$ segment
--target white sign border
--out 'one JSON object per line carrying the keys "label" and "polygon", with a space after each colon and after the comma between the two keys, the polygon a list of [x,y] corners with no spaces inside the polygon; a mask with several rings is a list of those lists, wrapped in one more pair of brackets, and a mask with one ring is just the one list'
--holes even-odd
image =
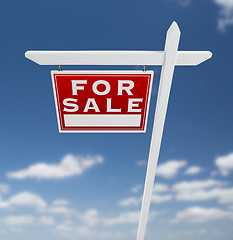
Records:
{"label": "white sign border", "polygon": [[[147,128],[147,124],[149,112],[151,95],[153,82],[154,75],[154,71],[152,70],[145,71],[135,70],[113,70],[115,71],[109,70],[86,70],[88,71],[82,70],[66,70],[62,71],[52,70],[51,73],[52,82],[54,97],[58,127],[59,133],[146,133]],[[90,130],[91,131],[83,130],[62,130],[60,124],[60,119],[59,115],[57,99],[57,95],[54,81],[54,74],[105,74],[134,74],[143,75],[147,74],[151,75],[151,81],[149,91],[148,99],[146,104],[147,106],[145,121],[145,126],[144,130],[136,130],[132,131],[126,130],[118,130],[120,131],[114,130],[94,130],[96,131]]]}

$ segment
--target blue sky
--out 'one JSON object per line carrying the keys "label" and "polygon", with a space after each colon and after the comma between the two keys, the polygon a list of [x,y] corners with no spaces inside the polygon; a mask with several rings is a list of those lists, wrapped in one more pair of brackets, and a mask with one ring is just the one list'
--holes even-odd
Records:
{"label": "blue sky", "polygon": [[[1,36],[1,57],[0,106],[1,110],[0,127],[0,240],[14,240],[65,239],[75,240],[96,239],[115,239],[128,240],[135,239],[148,155],[160,71],[160,67],[147,67],[155,72],[147,132],[146,134],[58,134],[57,123],[50,74],[50,70],[57,70],[58,66],[40,66],[23,57],[26,50],[163,50],[166,32],[174,19],[182,30],[179,50],[209,50],[213,52],[213,58],[197,67],[177,67],[175,71],[161,149],[155,188],[151,205],[150,218],[145,239],[181,240],[186,239],[213,239],[231,240],[233,233],[233,118],[232,103],[233,75],[232,71],[233,39],[233,0],[197,0],[121,1],[89,1],[6,1],[1,4],[0,14]],[[86,69],[140,70],[142,66],[111,66],[106,67],[74,66],[63,66],[64,70],[81,70]],[[88,161],[89,167],[84,167]]]}

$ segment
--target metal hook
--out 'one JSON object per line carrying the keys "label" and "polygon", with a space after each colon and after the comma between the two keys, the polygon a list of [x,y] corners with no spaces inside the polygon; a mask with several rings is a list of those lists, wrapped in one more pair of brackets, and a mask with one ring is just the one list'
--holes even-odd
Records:
{"label": "metal hook", "polygon": [[62,67],[63,66],[59,65],[58,71],[63,71]]}
{"label": "metal hook", "polygon": [[146,65],[143,66],[143,71],[147,71]]}

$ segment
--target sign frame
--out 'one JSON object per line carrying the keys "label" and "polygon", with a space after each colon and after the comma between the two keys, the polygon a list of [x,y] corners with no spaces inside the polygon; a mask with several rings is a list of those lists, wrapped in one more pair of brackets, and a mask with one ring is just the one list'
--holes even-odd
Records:
{"label": "sign frame", "polygon": [[[145,133],[147,128],[147,124],[149,112],[152,88],[154,75],[154,71],[150,70],[151,71],[128,70],[124,71],[120,70],[111,71],[107,70],[86,70],[88,71],[82,70],[77,70],[60,71],[52,70],[51,73],[52,83],[53,87],[54,99],[55,103],[57,120],[58,124],[58,129],[60,133]],[[62,119],[60,108],[58,101],[58,90],[56,86],[56,80],[54,79],[54,75],[76,75],[74,74],[80,75],[118,75],[116,74],[123,75],[150,75],[150,79],[148,82],[148,90],[146,98],[147,99],[145,103],[145,119],[143,119],[143,124],[144,128],[141,130],[107,130],[109,129],[103,130],[64,130],[61,123],[61,117]],[[98,115],[93,114],[93,118]],[[111,114],[105,114],[107,115],[105,116],[109,115]],[[114,128],[118,128],[116,127],[111,127]],[[117,115],[121,115],[123,114],[119,114]],[[79,115],[81,114],[76,114]]]}

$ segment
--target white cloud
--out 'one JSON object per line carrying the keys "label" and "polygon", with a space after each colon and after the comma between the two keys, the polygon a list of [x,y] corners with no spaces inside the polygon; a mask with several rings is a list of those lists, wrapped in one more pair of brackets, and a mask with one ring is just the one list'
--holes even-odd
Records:
{"label": "white cloud", "polygon": [[212,187],[216,187],[225,186],[226,184],[226,182],[210,179],[206,179],[208,180],[194,181],[185,181],[177,183],[173,185],[172,189],[179,192],[182,191],[191,191],[204,189]]}
{"label": "white cloud", "polygon": [[202,168],[198,166],[192,166],[188,168],[185,172],[186,175],[194,175],[199,174],[202,170]]}
{"label": "white cloud", "polygon": [[159,203],[166,202],[172,200],[172,195],[163,195],[153,194],[152,197],[151,202],[154,203]]}
{"label": "white cloud", "polygon": [[0,184],[0,193],[8,193],[9,191],[9,186],[6,184]]}
{"label": "white cloud", "polygon": [[66,221],[62,223],[55,227],[57,228],[54,230],[60,233],[65,233],[69,232],[74,231],[73,222],[70,221]]}
{"label": "white cloud", "polygon": [[222,189],[219,191],[219,195],[218,199],[219,203],[224,204],[233,204],[233,188],[229,188],[231,189]]}
{"label": "white cloud", "polygon": [[[134,211],[132,212],[130,211],[122,213],[115,217],[108,217],[100,216],[98,211],[95,209],[91,209],[81,214],[81,213],[76,214],[78,215],[76,216],[85,223],[85,229],[91,227],[96,226],[94,225],[100,224],[106,226],[111,226],[119,224],[128,223],[135,223],[138,221],[140,213],[139,211]],[[81,229],[82,231],[82,226]]]}
{"label": "white cloud", "polygon": [[167,179],[174,178],[177,174],[179,170],[187,165],[187,161],[183,160],[172,160],[165,163],[161,164],[158,165],[157,171],[157,175],[163,177]]}
{"label": "white cloud", "polygon": [[25,207],[32,207],[37,209],[41,209],[45,207],[46,207],[46,202],[39,196],[35,194],[28,192],[23,192],[13,196],[9,199],[6,201],[1,201],[0,199],[0,208],[8,208],[16,206]]}
{"label": "white cloud", "polygon": [[26,216],[9,216],[2,219],[3,223],[7,225],[13,226],[22,225],[29,225],[34,223],[35,218],[32,216],[28,216],[24,215]]}
{"label": "white cloud", "polygon": [[188,208],[185,210],[177,213],[175,219],[171,222],[178,222],[183,221],[188,222],[201,223],[214,220],[218,220],[227,218],[228,219],[232,219],[233,221],[233,212],[226,211],[219,209],[213,208],[205,209],[207,208],[195,207],[190,207],[192,208]]}
{"label": "white cloud", "polygon": [[155,185],[153,191],[154,192],[156,193],[161,192],[165,192],[169,191],[169,189],[168,185],[164,184],[156,183],[155,181]]}
{"label": "white cloud", "polygon": [[[165,195],[161,195],[157,193],[166,192],[170,191],[169,190],[169,188],[166,184],[162,184],[156,183],[154,188],[153,191],[151,202],[154,203],[160,203],[169,201],[172,199],[172,195],[169,194]],[[124,199],[119,202],[118,205],[121,206],[125,207],[132,206],[136,206],[140,205],[142,201],[142,197],[130,197],[125,199]]]}
{"label": "white cloud", "polygon": [[134,193],[138,193],[140,189],[141,190],[142,189],[142,185],[140,184],[137,185],[132,188],[131,187],[131,192]]}
{"label": "white cloud", "polygon": [[55,223],[54,218],[49,216],[43,216],[39,217],[38,221],[44,225],[54,225]]}
{"label": "white cloud", "polygon": [[[169,232],[167,235],[168,237],[174,239],[178,239],[182,238],[182,240],[184,236],[186,239],[188,235],[189,236],[188,238],[193,235],[193,236],[202,235],[207,233],[207,230],[205,229],[200,229],[198,230],[191,230],[175,231]],[[200,236],[197,237],[200,238]]]}
{"label": "white cloud", "polygon": [[215,189],[207,190],[203,190],[189,191],[179,192],[176,197],[177,200],[188,201],[202,201],[214,199],[217,199],[219,203],[226,204],[233,203],[233,188],[229,189],[221,189],[217,188]]}
{"label": "white cloud", "polygon": [[119,232],[107,231],[100,231],[102,232],[96,231],[92,231],[94,230],[86,226],[82,226],[77,228],[77,234],[81,236],[86,238],[87,237],[93,239],[104,239],[102,238],[109,239],[121,239],[123,238],[123,234]]}
{"label": "white cloud", "polygon": [[221,10],[220,11],[218,22],[218,26],[219,30],[224,31],[225,31],[227,26],[229,25],[233,25],[233,0],[214,0],[215,3],[220,6]]}
{"label": "white cloud", "polygon": [[124,235],[120,232],[112,232],[104,231],[100,233],[100,237],[102,238],[111,239],[122,239],[125,237],[123,237]]}
{"label": "white cloud", "polygon": [[9,201],[11,205],[18,206],[28,206],[36,208],[44,208],[46,205],[45,201],[39,196],[35,194],[28,192],[24,192],[19,194],[18,194],[12,197],[11,197]]}
{"label": "white cloud", "polygon": [[62,179],[68,177],[70,177],[76,175],[80,175],[88,169],[96,165],[96,164],[100,164],[104,162],[103,157],[99,156],[89,156],[85,157],[81,156],[75,156],[71,154],[68,154],[62,159],[60,163],[57,164],[39,163],[30,166],[26,169],[20,170],[15,172],[11,172],[7,173],[7,178],[20,179],[32,178],[41,179]]}
{"label": "white cloud", "polygon": [[233,172],[233,153],[230,153],[230,154],[223,156],[217,157],[215,161],[215,163],[218,168],[220,172],[223,176],[227,176],[229,175],[232,170]]}
{"label": "white cloud", "polygon": [[[233,0],[213,0],[215,4],[219,6],[220,8],[220,10],[218,20],[218,29],[223,32],[226,31],[226,28],[231,25],[233,25]],[[180,5],[180,6],[184,7],[190,4],[191,2],[191,0],[176,0]]]}
{"label": "white cloud", "polygon": [[[140,211],[130,211],[119,214],[117,217],[109,218],[103,218],[102,221],[103,225],[107,226],[111,226],[121,224],[138,224],[140,213]],[[150,214],[149,221],[154,218],[154,217],[159,215],[161,213],[159,213],[155,211],[150,211]]]}
{"label": "white cloud", "polygon": [[226,185],[226,182],[214,180],[212,179],[207,179],[209,180],[199,181],[181,182],[173,185],[173,189],[176,193],[176,199],[179,201],[204,201],[208,200],[215,199],[221,204],[232,204],[233,202],[233,188],[224,188],[222,187]]}
{"label": "white cloud", "polygon": [[79,215],[80,219],[87,225],[89,226],[93,226],[99,223],[101,220],[99,216],[99,214],[97,210],[95,209],[91,209],[85,212],[85,213],[81,215],[80,213]]}
{"label": "white cloud", "polygon": [[141,196],[140,198],[134,197],[129,197],[131,198],[127,198],[122,200],[117,204],[120,206],[126,207],[131,206],[136,206],[140,205],[141,201]]}
{"label": "white cloud", "polygon": [[66,206],[70,204],[70,201],[69,201],[65,199],[56,199],[58,200],[54,200],[52,203],[53,206]]}
{"label": "white cloud", "polygon": [[65,206],[53,206],[55,207],[51,207],[44,209],[44,213],[45,212],[53,214],[56,214],[63,215],[67,217],[69,217],[77,213],[78,212],[74,209],[69,208]]}
{"label": "white cloud", "polygon": [[117,217],[113,218],[106,218],[104,221],[104,225],[109,226],[118,225],[116,224],[133,223],[138,223],[139,218],[140,214],[140,212],[138,211],[133,211],[131,212],[126,212],[121,214]]}
{"label": "white cloud", "polygon": [[83,227],[78,227],[77,230],[78,235],[84,236],[85,237],[89,236],[89,237],[93,235],[93,233],[90,228],[89,228],[85,226],[81,226]]}
{"label": "white cloud", "polygon": [[[164,184],[155,183],[155,185],[152,196],[151,202],[157,204],[170,201],[174,199],[178,201],[187,201],[191,202],[212,200],[216,200],[219,204],[223,204],[232,205],[233,203],[233,188],[226,188],[228,182],[211,179],[206,180],[186,181],[179,182],[173,185],[171,190],[168,185]],[[132,197],[126,198],[118,202],[118,205],[123,207],[136,206],[140,206],[142,199],[142,197],[136,197]]]}
{"label": "white cloud", "polygon": [[[94,209],[90,209],[82,213],[83,214],[79,213],[76,215],[85,225],[84,226],[80,226],[80,231],[85,226],[84,230],[85,229],[98,225],[105,226],[112,226],[120,224],[131,224],[138,223],[139,218],[140,214],[140,211],[127,211],[115,216],[114,215],[113,217],[111,212],[111,216],[101,216],[98,211],[99,210]],[[156,216],[161,213],[159,213],[154,211],[151,211],[149,220]]]}

